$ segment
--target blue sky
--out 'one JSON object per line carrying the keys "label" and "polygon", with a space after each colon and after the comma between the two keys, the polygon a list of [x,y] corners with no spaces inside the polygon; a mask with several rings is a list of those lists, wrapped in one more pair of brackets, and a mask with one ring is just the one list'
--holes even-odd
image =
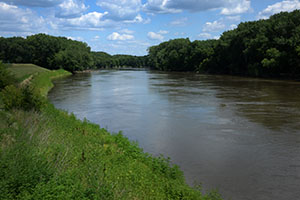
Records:
{"label": "blue sky", "polygon": [[72,39],[86,42],[94,51],[103,51],[113,54],[145,55],[149,46],[155,45],[167,40],[178,38],[190,38],[191,41],[196,40],[202,40],[214,38],[219,38],[222,32],[235,28],[241,22],[268,18],[271,15],[283,11],[291,11],[296,9],[300,9],[300,0],[92,0],[0,0],[0,36],[4,37],[19,36],[25,37],[37,33],[44,33],[56,36],[64,36]]}

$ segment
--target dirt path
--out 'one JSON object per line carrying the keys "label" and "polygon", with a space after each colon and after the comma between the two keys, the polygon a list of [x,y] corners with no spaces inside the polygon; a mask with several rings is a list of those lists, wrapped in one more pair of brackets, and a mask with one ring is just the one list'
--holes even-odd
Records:
{"label": "dirt path", "polygon": [[34,75],[29,75],[31,76],[21,82],[20,85],[22,87],[29,85],[31,80],[32,80],[33,76]]}

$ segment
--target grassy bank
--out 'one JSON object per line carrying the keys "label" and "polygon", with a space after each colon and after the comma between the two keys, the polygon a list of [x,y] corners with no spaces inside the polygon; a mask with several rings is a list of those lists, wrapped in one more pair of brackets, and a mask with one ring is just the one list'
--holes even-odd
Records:
{"label": "grassy bank", "polygon": [[23,81],[24,80],[29,77],[29,76],[34,74],[37,73],[50,72],[50,70],[43,68],[33,64],[5,64],[5,65],[10,72],[16,77],[19,82]]}
{"label": "grassy bank", "polygon": [[46,96],[49,90],[54,86],[51,80],[56,78],[63,77],[69,75],[71,75],[71,73],[62,69],[58,70],[49,70],[38,66],[33,64],[6,64],[7,69],[15,76],[18,82],[21,82],[26,80],[27,79],[32,79],[30,80],[31,84],[34,88],[38,89],[42,96]]}
{"label": "grassy bank", "polygon": [[[97,125],[90,123],[86,120],[80,121],[73,115],[57,109],[48,102],[38,111],[33,110],[13,109],[8,111],[0,110],[0,199],[203,199],[207,200],[214,199],[220,199],[217,193],[202,194],[198,189],[192,188],[185,183],[183,173],[175,166],[171,165],[169,161],[163,158],[156,158],[146,153],[134,143],[130,141],[121,134],[111,134]],[[67,74],[62,71],[47,71],[35,73],[29,83],[40,92],[45,95],[51,86],[51,78]]]}

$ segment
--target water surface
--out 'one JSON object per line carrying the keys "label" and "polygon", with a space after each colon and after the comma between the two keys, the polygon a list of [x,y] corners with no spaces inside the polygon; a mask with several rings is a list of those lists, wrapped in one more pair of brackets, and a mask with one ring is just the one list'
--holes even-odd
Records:
{"label": "water surface", "polygon": [[300,198],[300,84],[295,82],[275,81],[223,76],[213,76],[179,73],[166,73],[147,71],[101,71],[88,74],[80,74],[55,81],[56,86],[49,94],[50,101],[57,107],[72,112],[80,118],[85,118],[113,132],[121,131],[131,140],[136,140],[145,151],[157,155],[167,156],[182,169],[189,184],[202,183],[204,189],[218,189],[225,199],[240,200],[254,199],[259,200],[295,200]]}

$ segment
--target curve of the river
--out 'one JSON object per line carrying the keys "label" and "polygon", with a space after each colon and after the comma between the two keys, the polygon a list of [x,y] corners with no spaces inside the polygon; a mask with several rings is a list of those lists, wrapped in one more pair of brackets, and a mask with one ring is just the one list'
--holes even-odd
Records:
{"label": "curve of the river", "polygon": [[223,76],[212,76],[183,73],[167,73],[147,71],[100,71],[89,74],[80,74],[55,81],[56,87],[48,93],[50,101],[57,107],[72,112],[81,119],[86,118],[92,122],[97,123],[112,132],[122,131],[129,139],[138,141],[139,145],[147,152],[157,155],[161,154],[167,156],[183,170],[189,184],[201,183],[204,189],[218,189],[225,199],[240,200],[254,199],[259,200],[295,200],[300,198],[300,84],[296,82],[276,81],[254,79]]}

